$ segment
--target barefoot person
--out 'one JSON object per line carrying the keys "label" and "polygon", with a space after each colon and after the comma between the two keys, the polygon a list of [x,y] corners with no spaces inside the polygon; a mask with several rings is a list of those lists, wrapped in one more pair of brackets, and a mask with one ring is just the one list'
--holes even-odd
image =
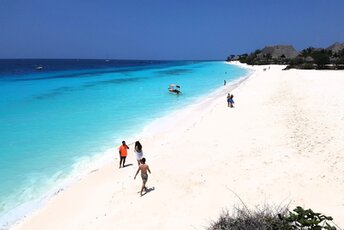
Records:
{"label": "barefoot person", "polygon": [[137,175],[138,175],[139,171],[141,171],[141,177],[143,182],[140,194],[142,197],[143,193],[143,190],[147,191],[147,190],[146,186],[145,186],[148,179],[148,175],[147,170],[151,175],[151,172],[148,165],[144,163],[147,161],[145,160],[147,159],[143,158],[141,160],[141,165],[139,165],[139,167],[134,177],[135,180]]}
{"label": "barefoot person", "polygon": [[227,98],[228,107],[230,107],[231,103],[230,104],[231,100],[231,96],[230,93],[228,93]]}
{"label": "barefoot person", "polygon": [[140,145],[142,144],[138,141],[135,142],[135,147],[134,151],[136,155],[136,160],[137,158],[138,165],[140,165],[140,162],[143,157],[142,145]]}
{"label": "barefoot person", "polygon": [[234,106],[234,100],[233,99],[234,95],[229,93],[228,92],[227,99],[228,107],[229,107],[233,108]]}
{"label": "barefoot person", "polygon": [[122,141],[122,145],[119,147],[119,151],[120,159],[119,167],[120,169],[123,161],[123,167],[125,167],[125,162],[127,154],[127,149],[129,149],[129,147],[127,146],[125,141]]}
{"label": "barefoot person", "polygon": [[233,108],[234,106],[234,100],[233,99],[234,95],[232,93],[230,96],[230,107]]}

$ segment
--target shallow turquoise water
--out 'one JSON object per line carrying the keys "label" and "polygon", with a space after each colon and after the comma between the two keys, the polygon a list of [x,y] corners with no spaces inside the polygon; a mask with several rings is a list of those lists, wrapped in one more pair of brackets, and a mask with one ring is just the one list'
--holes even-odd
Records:
{"label": "shallow turquoise water", "polygon": [[[80,162],[85,162],[93,156],[101,154],[106,150],[119,145],[121,140],[125,139],[142,130],[145,125],[153,120],[162,116],[172,107],[176,109],[192,103],[202,95],[209,93],[222,85],[225,78],[229,82],[245,75],[247,71],[221,62],[197,62],[174,65],[164,65],[145,68],[127,68],[123,71],[92,71],[83,69],[59,71],[46,73],[32,73],[19,76],[0,76],[0,139],[0,179],[1,183],[0,198],[0,216],[24,203],[38,199],[56,184],[66,179]],[[168,93],[167,88],[170,83],[176,83],[182,86],[182,95],[176,96]]]}

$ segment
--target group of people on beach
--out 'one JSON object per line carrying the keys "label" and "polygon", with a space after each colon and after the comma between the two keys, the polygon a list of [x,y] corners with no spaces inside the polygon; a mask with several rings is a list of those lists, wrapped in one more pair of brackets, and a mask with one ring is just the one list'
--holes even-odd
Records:
{"label": "group of people on beach", "polygon": [[[146,164],[146,160],[143,156],[142,146],[140,142],[136,140],[134,150],[136,157],[138,165],[138,169],[134,177],[135,180],[136,178],[136,177],[141,170],[141,176],[143,184],[139,195],[143,196],[143,191],[147,192],[147,188],[146,185],[148,178],[148,172],[151,173],[151,172],[148,165]],[[127,156],[127,151],[129,148],[125,141],[122,141],[122,145],[119,148],[119,153],[120,159],[119,168],[123,167],[124,169],[125,165],[125,161]]]}
{"label": "group of people on beach", "polygon": [[[147,184],[148,176],[148,172],[151,173],[151,172],[148,165],[146,164],[146,160],[143,156],[142,146],[140,142],[136,140],[134,150],[136,157],[138,165],[138,169],[135,174],[134,179],[136,179],[136,177],[141,170],[141,174],[142,182],[143,182],[142,187],[140,193],[141,197],[143,195],[143,191],[147,191],[146,182]],[[122,140],[122,144],[119,148],[119,155],[120,157],[119,168],[126,167],[125,163],[129,147],[124,140],[123,142]],[[229,93],[228,92],[227,99],[228,107],[234,108],[234,99],[233,101],[234,95]]]}
{"label": "group of people on beach", "polygon": [[234,95],[229,93],[228,92],[227,99],[228,107],[229,107],[233,108],[234,106],[234,100],[233,99]]}

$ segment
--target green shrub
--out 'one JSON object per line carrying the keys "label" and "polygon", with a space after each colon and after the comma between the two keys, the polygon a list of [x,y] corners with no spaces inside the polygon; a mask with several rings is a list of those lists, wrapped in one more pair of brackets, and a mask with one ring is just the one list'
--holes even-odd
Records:
{"label": "green shrub", "polygon": [[278,217],[283,216],[287,214],[288,210],[284,208],[280,210],[273,210],[268,207],[263,207],[265,208],[254,211],[249,210],[246,208],[239,208],[235,209],[234,215],[230,215],[227,210],[223,213],[217,221],[213,222],[208,230],[254,230],[277,229],[286,229],[288,226],[287,222]]}
{"label": "green shrub", "polygon": [[293,228],[290,229],[306,229],[319,230],[323,229],[330,230],[336,230],[336,227],[330,225],[328,222],[333,220],[332,217],[323,215],[324,214],[314,212],[310,209],[302,209],[304,208],[298,206],[292,211],[294,212],[289,212],[289,215],[283,219]]}
{"label": "green shrub", "polygon": [[332,222],[332,217],[323,215],[323,214],[314,212],[310,209],[304,209],[301,207],[297,207],[292,211],[290,211],[286,208],[275,209],[266,206],[262,209],[259,209],[255,211],[248,210],[246,207],[244,208],[235,209],[235,213],[231,215],[225,210],[218,220],[212,223],[208,230],[279,230],[277,229],[286,230],[334,230],[338,229],[329,223]]}
{"label": "green shrub", "polygon": [[297,57],[295,58],[290,60],[290,65],[294,65],[292,66],[296,65],[300,65],[304,63],[305,62],[303,58],[299,57]]}
{"label": "green shrub", "polygon": [[301,69],[315,69],[315,65],[311,63],[305,63],[301,65]]}
{"label": "green shrub", "polygon": [[314,63],[318,65],[319,68],[321,68],[325,66],[326,64],[330,64],[330,54],[329,52],[324,50],[319,50],[321,51],[316,51],[312,52],[311,56],[314,60]]}

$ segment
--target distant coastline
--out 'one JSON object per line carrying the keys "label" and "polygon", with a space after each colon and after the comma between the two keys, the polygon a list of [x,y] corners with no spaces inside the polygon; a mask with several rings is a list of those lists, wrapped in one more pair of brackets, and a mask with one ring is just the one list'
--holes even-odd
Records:
{"label": "distant coastline", "polygon": [[227,61],[238,61],[241,63],[245,63],[249,65],[257,65],[278,64],[287,65],[285,70],[294,68],[295,69],[328,69],[333,70],[344,69],[344,43],[337,42],[326,48],[319,48],[309,47],[304,49],[300,52],[295,49],[292,45],[283,45],[267,46],[262,49],[258,49],[248,54],[247,53],[238,55],[233,54],[227,57]]}

